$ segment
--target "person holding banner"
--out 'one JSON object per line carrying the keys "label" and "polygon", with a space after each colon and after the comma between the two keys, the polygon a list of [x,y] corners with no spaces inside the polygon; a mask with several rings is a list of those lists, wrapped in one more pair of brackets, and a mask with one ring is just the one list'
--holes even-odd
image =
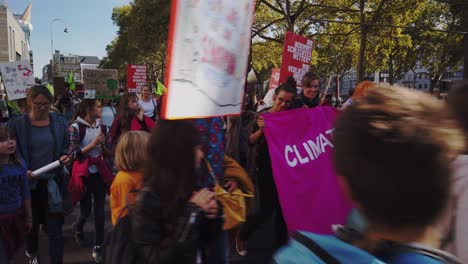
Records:
{"label": "person holding banner", "polygon": [[386,85],[376,85],[375,88],[368,89],[366,94],[342,112],[335,124],[334,139],[334,164],[339,177],[340,185],[367,222],[368,228],[361,233],[355,230],[340,226],[334,226],[335,235],[323,235],[302,231],[293,235],[295,241],[290,243],[275,254],[274,263],[349,263],[388,263],[392,264],[411,263],[462,263],[453,256],[440,250],[441,238],[435,226],[448,204],[452,187],[453,162],[466,147],[464,135],[444,104],[422,93],[405,88]]}
{"label": "person holding banner", "polygon": [[307,107],[312,108],[318,106],[320,103],[320,80],[319,76],[314,73],[310,71],[303,76],[301,83],[302,83],[302,90],[300,94],[294,101],[292,108]]}
{"label": "person holding banner", "polygon": [[[274,220],[276,239],[276,243],[280,246],[286,243],[288,239],[288,234],[286,224],[282,212],[278,197],[278,192],[274,181],[270,156],[267,143],[263,131],[265,124],[263,116],[258,116],[256,123],[253,127],[254,132],[249,135],[249,144],[256,145],[257,151],[257,174],[256,181],[258,194],[260,198],[260,209],[254,215],[248,216],[246,223],[242,227],[239,236],[236,240],[236,248],[240,256],[245,256],[247,253],[246,242],[252,233],[266,222],[274,215]],[[297,92],[296,84],[294,79],[291,77],[277,88],[273,97],[273,107],[262,110],[262,113],[274,113],[288,110],[293,103]]]}
{"label": "person holding banner", "polygon": [[155,98],[152,98],[150,89],[148,85],[143,85],[141,88],[141,93],[139,101],[139,105],[143,108],[144,112],[145,115],[150,118],[155,122],[158,116],[158,106],[157,102]]}
{"label": "person holding banner", "polygon": [[114,145],[115,147],[121,134],[130,131],[138,131],[138,130],[150,132],[154,126],[155,122],[144,114],[144,110],[139,104],[137,95],[134,93],[127,93],[121,96],[121,97],[117,115],[114,119],[110,132],[110,136],[113,147]]}
{"label": "person holding banner", "polygon": [[40,223],[47,225],[49,241],[49,255],[52,264],[63,263],[64,245],[62,233],[62,227],[64,220],[64,215],[68,192],[67,187],[68,177],[60,167],[38,175],[33,174],[32,171],[59,160],[61,164],[67,164],[70,160],[68,155],[69,139],[67,120],[60,114],[50,113],[50,108],[53,102],[53,97],[49,90],[44,85],[34,85],[28,92],[27,101],[30,109],[29,113],[17,117],[9,126],[14,131],[19,153],[26,163],[29,175],[31,192],[31,201],[33,220],[33,226],[27,237],[26,253],[31,264],[39,262],[38,249],[38,232]]}

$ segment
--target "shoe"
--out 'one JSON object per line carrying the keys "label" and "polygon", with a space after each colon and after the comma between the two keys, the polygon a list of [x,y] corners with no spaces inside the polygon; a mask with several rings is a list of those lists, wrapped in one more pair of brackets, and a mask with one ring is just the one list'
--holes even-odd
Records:
{"label": "shoe", "polygon": [[41,224],[40,227],[41,234],[42,232],[45,236],[46,235],[48,234],[48,230],[47,225],[43,224]]}
{"label": "shoe", "polygon": [[237,236],[235,241],[236,243],[236,250],[239,255],[245,257],[248,253],[247,249],[246,242],[240,239],[239,236]]}
{"label": "shoe", "polygon": [[74,234],[74,239],[77,244],[81,247],[85,247],[86,246],[86,242],[84,236],[84,232],[82,230],[78,230],[77,226],[74,222],[73,226]]}
{"label": "shoe", "polygon": [[29,254],[26,250],[26,255],[28,258],[28,264],[40,264],[40,259],[38,255],[36,254]]}
{"label": "shoe", "polygon": [[93,249],[92,256],[94,259],[95,263],[103,263],[102,247],[100,246],[95,246]]}

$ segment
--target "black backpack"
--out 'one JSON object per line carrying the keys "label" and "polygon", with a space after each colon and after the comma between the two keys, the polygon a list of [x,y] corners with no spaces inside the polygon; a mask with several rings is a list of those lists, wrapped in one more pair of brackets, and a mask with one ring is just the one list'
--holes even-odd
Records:
{"label": "black backpack", "polygon": [[107,234],[104,243],[104,263],[109,264],[130,264],[137,263],[138,259],[138,244],[134,242],[132,238],[131,218],[128,213],[126,216],[120,217],[116,224]]}

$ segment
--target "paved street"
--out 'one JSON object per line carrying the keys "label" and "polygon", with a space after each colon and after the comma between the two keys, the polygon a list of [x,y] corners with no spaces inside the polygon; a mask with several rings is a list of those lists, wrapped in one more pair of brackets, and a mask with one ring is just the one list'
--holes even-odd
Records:
{"label": "paved street", "polygon": [[[234,248],[231,254],[230,263],[235,264],[256,264],[269,263],[270,257],[272,253],[272,249],[274,242],[272,235],[274,232],[272,223],[268,223],[260,230],[254,234],[248,244],[249,250],[249,255],[246,257],[241,257],[236,254]],[[74,241],[71,225],[79,213],[79,207],[77,206],[72,214],[66,218],[64,228],[64,239],[65,249],[64,264],[90,264],[94,263],[91,254],[93,244],[91,242],[88,247],[84,248],[79,247]],[[40,254],[42,263],[47,264],[49,263],[48,253],[48,244],[47,235],[40,233]],[[93,240],[94,236],[93,230],[94,228],[93,223],[90,218],[85,226],[86,238],[91,241]],[[15,264],[27,264],[27,259],[22,249],[17,255],[15,259]],[[110,212],[108,206],[106,209],[106,226],[110,228]],[[109,204],[107,199],[107,205]]]}

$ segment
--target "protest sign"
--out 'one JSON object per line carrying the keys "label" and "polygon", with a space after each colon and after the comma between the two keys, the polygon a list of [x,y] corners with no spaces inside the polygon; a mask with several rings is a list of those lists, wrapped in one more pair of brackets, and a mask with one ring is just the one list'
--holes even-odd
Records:
{"label": "protest sign", "polygon": [[28,60],[24,60],[22,61],[17,61],[5,63],[0,63],[0,69],[2,76],[3,82],[6,90],[7,96],[10,101],[26,98],[29,88],[35,85],[33,70]]}
{"label": "protest sign", "polygon": [[119,96],[118,85],[118,71],[114,69],[85,69],[83,72],[83,78],[84,90],[95,90],[95,98],[99,99],[106,98],[113,98]]}
{"label": "protest sign", "polygon": [[339,186],[332,162],[332,156],[334,148],[332,141],[333,125],[336,115],[335,109],[328,107],[317,107],[312,109],[305,108],[270,114],[264,114],[265,122],[264,134],[267,140],[274,177],[284,217],[289,231],[302,230],[323,234],[332,234],[331,224],[343,224],[351,209],[351,204]]}
{"label": "protest sign", "polygon": [[269,90],[274,89],[276,89],[280,84],[279,80],[280,76],[280,69],[273,68],[272,71],[270,80],[269,85]]}
{"label": "protest sign", "polygon": [[54,92],[57,97],[64,94],[65,90],[65,78],[63,77],[54,77],[53,82],[53,84]]}
{"label": "protest sign", "polygon": [[134,92],[139,93],[141,92],[141,88],[142,86],[147,84],[147,69],[146,65],[127,65],[127,90],[130,92]]}
{"label": "protest sign", "polygon": [[284,43],[280,76],[279,82],[284,83],[289,76],[293,76],[297,83],[298,88],[302,86],[301,82],[304,75],[309,69],[311,60],[311,56],[314,42],[310,39],[308,39],[302,36],[294,34],[290,32],[286,32],[286,35]]}
{"label": "protest sign", "polygon": [[167,83],[168,93],[163,101],[163,118],[174,119],[228,115],[240,113],[243,99],[243,90],[246,77],[255,0],[247,0],[189,1],[183,0],[172,0],[168,52],[169,59],[166,79]]}

